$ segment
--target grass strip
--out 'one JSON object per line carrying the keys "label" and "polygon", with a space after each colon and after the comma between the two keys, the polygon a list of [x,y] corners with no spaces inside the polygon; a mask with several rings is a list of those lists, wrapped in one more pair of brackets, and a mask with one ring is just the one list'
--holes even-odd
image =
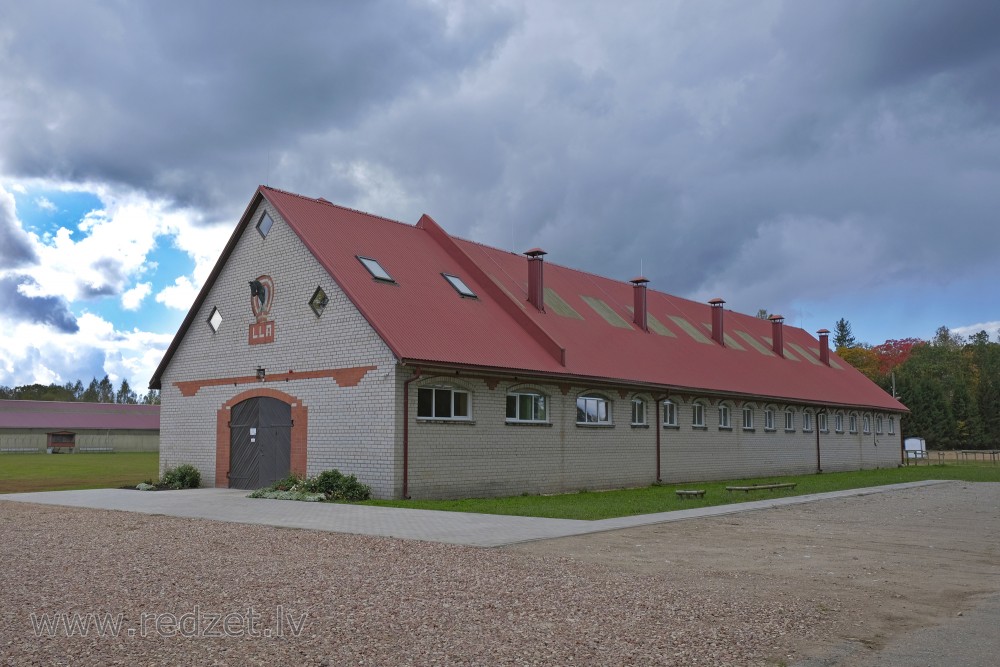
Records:
{"label": "grass strip", "polygon": [[[359,504],[392,507],[521,516],[591,520],[746,502],[763,499],[787,497],[932,479],[960,480],[972,482],[1000,482],[1000,466],[992,465],[926,465],[884,469],[687,483],[655,485],[639,488],[604,491],[585,491],[556,495],[528,495],[494,498],[477,498],[457,500],[371,500]],[[726,491],[725,486],[796,483],[795,489],[760,490],[748,493]],[[707,492],[700,498],[681,498],[674,492],[678,489],[703,489]]]}
{"label": "grass strip", "polygon": [[76,453],[69,454],[0,454],[0,493],[6,493],[103,488],[116,488],[126,485],[133,486],[141,481],[158,477],[158,452]]}

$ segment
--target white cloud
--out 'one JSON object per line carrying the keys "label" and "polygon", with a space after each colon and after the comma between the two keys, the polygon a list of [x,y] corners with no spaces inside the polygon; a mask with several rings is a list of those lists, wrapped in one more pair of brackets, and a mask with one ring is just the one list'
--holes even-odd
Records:
{"label": "white cloud", "polygon": [[6,334],[4,345],[0,347],[0,385],[13,386],[38,382],[43,384],[72,382],[78,379],[86,383],[93,376],[102,377],[106,372],[117,385],[124,377],[137,390],[146,387],[150,378],[172,338],[172,334],[159,334],[137,330],[117,331],[113,324],[94,314],[86,313],[78,318],[79,330],[76,334],[62,333],[44,325],[7,322],[0,315],[0,322]]}
{"label": "white cloud", "polygon": [[123,293],[121,299],[122,307],[127,310],[133,311],[137,310],[145,298],[150,294],[152,287],[151,283],[147,282],[145,283],[140,283],[131,289]]}
{"label": "white cloud", "polygon": [[180,276],[175,281],[174,285],[165,288],[158,293],[155,298],[156,301],[165,305],[170,308],[186,311],[191,307],[200,289],[200,282],[197,286],[186,276]]}
{"label": "white cloud", "polygon": [[990,335],[991,339],[998,339],[1000,336],[1000,321],[989,321],[952,328],[950,329],[951,333],[967,337],[983,331]]}
{"label": "white cloud", "polygon": [[57,206],[50,200],[43,196],[39,196],[35,202],[38,207],[44,210],[51,212],[57,211]]}

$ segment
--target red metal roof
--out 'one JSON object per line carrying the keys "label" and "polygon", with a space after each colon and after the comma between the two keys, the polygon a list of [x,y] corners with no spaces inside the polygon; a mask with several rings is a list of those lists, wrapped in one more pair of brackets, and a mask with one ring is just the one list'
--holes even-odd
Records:
{"label": "red metal roof", "polygon": [[[893,410],[907,409],[855,369],[831,353],[832,367],[819,362],[818,341],[799,327],[784,326],[785,359],[770,353],[772,323],[728,310],[725,319],[726,347],[711,341],[711,306],[648,289],[649,332],[640,330],[632,323],[633,285],[545,262],[546,311],[540,312],[527,302],[528,261],[524,256],[452,237],[426,215],[414,226],[261,186],[193,309],[154,376],[152,386],[159,387],[159,377],[244,227],[261,195],[269,200],[400,360],[497,369],[675,389]],[[375,281],[355,256],[375,258],[396,282]],[[479,297],[462,298],[440,274],[458,275]],[[548,306],[553,293],[562,301]]]}
{"label": "red metal roof", "polygon": [[158,431],[160,427],[160,405],[135,405],[74,402],[0,400],[0,428],[20,428],[43,429],[54,431],[65,430],[143,430]]}

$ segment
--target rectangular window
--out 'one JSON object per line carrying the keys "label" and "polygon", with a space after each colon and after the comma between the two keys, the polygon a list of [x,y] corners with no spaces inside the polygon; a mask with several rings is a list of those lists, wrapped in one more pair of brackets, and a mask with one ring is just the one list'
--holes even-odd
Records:
{"label": "rectangular window", "polygon": [[673,402],[668,400],[663,402],[663,426],[677,426],[677,417],[676,406]]}
{"label": "rectangular window", "polygon": [[803,415],[803,431],[810,432],[812,431],[812,413],[804,412]]}
{"label": "rectangular window", "polygon": [[395,282],[388,272],[375,260],[367,257],[357,256],[357,258],[375,279],[386,282]]}
{"label": "rectangular window", "polygon": [[888,421],[888,432],[891,436],[895,434],[895,422],[894,417],[889,416]]}
{"label": "rectangular window", "polygon": [[731,428],[730,415],[730,410],[728,406],[724,405],[719,405],[719,428]]}
{"label": "rectangular window", "polygon": [[692,404],[692,426],[701,427],[705,426],[705,421],[704,406],[698,403]]}
{"label": "rectangular window", "polygon": [[844,419],[843,415],[838,413],[835,417],[835,430],[839,433],[843,433],[844,429]]}
{"label": "rectangular window", "polygon": [[871,434],[871,421],[870,416],[866,414],[863,418],[863,428],[865,434]]}
{"label": "rectangular window", "polygon": [[857,415],[851,414],[849,418],[849,425],[851,433],[857,433],[858,428],[857,423]]}
{"label": "rectangular window", "polygon": [[774,410],[770,409],[765,409],[765,430],[775,430]]}
{"label": "rectangular window", "polygon": [[883,430],[883,416],[878,416],[875,423],[876,425],[876,434],[882,434]]}
{"label": "rectangular window", "polygon": [[605,399],[596,397],[579,397],[577,400],[577,424],[611,424],[609,402]]}
{"label": "rectangular window", "polygon": [[533,422],[547,422],[546,396],[534,393],[512,393],[507,395],[506,417],[508,421]]}
{"label": "rectangular window", "polygon": [[828,415],[825,413],[820,413],[817,418],[820,431],[823,432],[828,432]]}
{"label": "rectangular window", "polygon": [[471,416],[469,392],[448,388],[418,388],[418,407],[417,414],[418,418],[435,419],[469,420]]}
{"label": "rectangular window", "polygon": [[795,416],[793,411],[785,411],[785,431],[795,431],[795,421],[794,416]]}
{"label": "rectangular window", "polygon": [[645,403],[642,399],[632,399],[632,425],[646,425]]}
{"label": "rectangular window", "polygon": [[450,274],[442,273],[442,275],[460,295],[472,298],[477,298],[477,295],[458,277]]}
{"label": "rectangular window", "polygon": [[743,407],[743,428],[747,430],[751,430],[754,426],[754,415],[753,408],[749,407]]}
{"label": "rectangular window", "polygon": [[273,225],[273,222],[269,215],[265,212],[259,221],[256,227],[262,238],[266,238]]}

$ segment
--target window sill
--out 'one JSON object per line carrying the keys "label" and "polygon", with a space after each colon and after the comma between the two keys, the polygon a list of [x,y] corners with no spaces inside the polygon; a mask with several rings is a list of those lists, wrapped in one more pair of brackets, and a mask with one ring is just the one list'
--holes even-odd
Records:
{"label": "window sill", "polygon": [[723,431],[731,431],[734,429],[730,426],[720,426],[719,425],[718,430]]}
{"label": "window sill", "polygon": [[554,425],[550,422],[526,421],[520,421],[508,420],[504,423],[509,426],[526,427],[551,427]]}
{"label": "window sill", "polygon": [[795,429],[784,429],[785,434],[786,433],[793,434],[796,432]]}
{"label": "window sill", "polygon": [[661,428],[666,429],[678,430],[679,428],[680,427],[676,424],[663,424]]}
{"label": "window sill", "polygon": [[703,425],[692,425],[692,429],[694,430],[698,430],[707,431],[707,426]]}
{"label": "window sill", "polygon": [[766,428],[764,429],[766,433],[772,433],[776,432],[776,429],[774,428]]}
{"label": "window sill", "polygon": [[612,423],[581,423],[577,422],[576,426],[580,428],[584,428],[603,429],[607,429],[614,428],[615,425]]}
{"label": "window sill", "polygon": [[747,432],[752,433],[756,431],[757,430],[753,427],[743,427],[743,432]]}
{"label": "window sill", "polygon": [[803,429],[802,433],[812,433],[815,432],[811,429]]}
{"label": "window sill", "polygon": [[438,424],[461,425],[470,425],[474,426],[476,424],[475,420],[463,419],[426,418],[418,418],[416,420],[418,424]]}
{"label": "window sill", "polygon": [[827,429],[822,429],[821,428],[820,433],[825,434],[829,434],[829,430]]}
{"label": "window sill", "polygon": [[630,424],[631,428],[636,429],[648,429],[650,425],[646,424]]}
{"label": "window sill", "polygon": [[846,433],[842,430],[836,430],[835,433],[838,434],[843,434]]}

